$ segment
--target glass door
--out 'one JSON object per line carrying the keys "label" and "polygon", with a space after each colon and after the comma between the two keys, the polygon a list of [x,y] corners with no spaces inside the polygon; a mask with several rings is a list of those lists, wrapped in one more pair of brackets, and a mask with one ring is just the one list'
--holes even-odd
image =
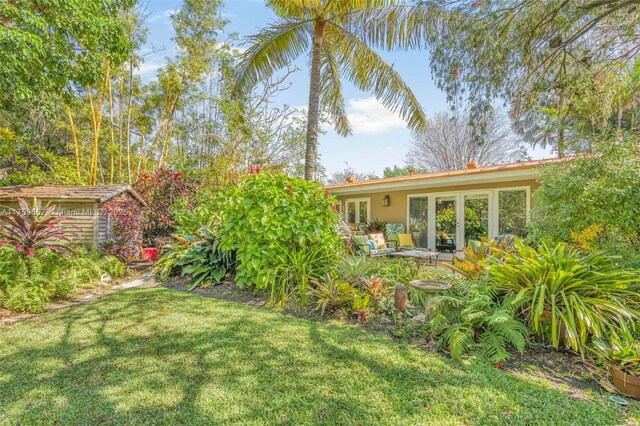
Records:
{"label": "glass door", "polygon": [[489,238],[490,198],[488,193],[482,194],[467,194],[463,195],[464,205],[464,246],[468,245],[469,240],[474,240],[479,241],[483,239]]}
{"label": "glass door", "polygon": [[411,233],[414,245],[417,247],[428,248],[428,197],[424,196],[409,196],[409,202],[408,231]]}
{"label": "glass door", "polygon": [[350,199],[346,201],[346,219],[349,224],[355,229],[361,224],[365,225],[369,222],[370,210],[370,198],[362,198],[360,199]]}
{"label": "glass door", "polygon": [[449,195],[445,196],[439,196],[435,197],[435,241],[436,250],[440,252],[445,252],[454,253],[457,248],[458,238],[458,226],[457,195]]}

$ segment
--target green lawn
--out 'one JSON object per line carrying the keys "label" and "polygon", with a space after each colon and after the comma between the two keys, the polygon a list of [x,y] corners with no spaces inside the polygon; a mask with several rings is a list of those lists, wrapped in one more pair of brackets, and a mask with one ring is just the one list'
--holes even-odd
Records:
{"label": "green lawn", "polygon": [[386,336],[351,326],[329,325],[284,316],[273,311],[220,301],[160,288],[128,290],[84,306],[0,329],[0,424],[325,424],[330,425],[415,424],[538,424],[605,425],[640,422],[637,406],[626,413],[599,395],[588,393],[586,400],[576,400],[547,383],[501,371],[489,366],[474,366],[463,369],[441,357],[397,343]]}

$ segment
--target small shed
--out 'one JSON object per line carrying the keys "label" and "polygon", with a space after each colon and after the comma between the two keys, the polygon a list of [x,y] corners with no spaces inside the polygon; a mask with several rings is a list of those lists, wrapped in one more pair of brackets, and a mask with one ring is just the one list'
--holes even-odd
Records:
{"label": "small shed", "polygon": [[32,186],[28,185],[0,186],[0,210],[14,209],[18,207],[18,201],[19,197],[30,203],[36,198],[41,201],[44,207],[48,202],[56,206],[56,213],[69,217],[60,224],[68,233],[68,237],[75,243],[92,248],[100,248],[109,238],[110,226],[108,217],[101,213],[101,208],[105,202],[121,195],[134,199],[145,205],[141,197],[128,185],[73,186],[53,185]]}

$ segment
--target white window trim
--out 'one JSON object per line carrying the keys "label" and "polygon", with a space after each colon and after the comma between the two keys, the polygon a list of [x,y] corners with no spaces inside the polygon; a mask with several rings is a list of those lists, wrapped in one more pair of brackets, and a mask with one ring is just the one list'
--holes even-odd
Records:
{"label": "white window trim", "polygon": [[356,206],[356,211],[355,209],[356,217],[356,224],[360,224],[360,210],[359,206],[360,202],[367,202],[367,216],[368,222],[371,221],[371,197],[364,197],[360,198],[352,198],[345,200],[345,204],[344,215],[345,219],[348,223],[348,205],[350,202],[354,202]]}
{"label": "white window trim", "polygon": [[530,186],[521,186],[519,187],[500,188],[495,190],[494,203],[494,207],[493,211],[495,227],[495,234],[490,237],[494,238],[499,235],[500,226],[499,221],[499,196],[500,192],[504,192],[519,191],[526,190],[526,202],[525,223],[528,225],[530,221],[531,203],[531,198],[530,193],[531,191]]}
{"label": "white window trim", "polygon": [[[489,238],[494,238],[498,236],[499,229],[499,193],[513,191],[526,191],[526,223],[528,224],[530,220],[531,206],[531,186],[517,186],[513,187],[478,189],[466,191],[450,191],[423,193],[415,193],[407,194],[406,215],[406,219],[405,226],[408,233],[410,218],[410,198],[418,198],[427,197],[428,221],[428,243],[430,247],[435,247],[435,210],[436,198],[456,196],[456,206],[458,218],[457,229],[457,234],[462,236],[464,232],[464,196],[469,195],[488,195],[490,208],[489,217],[489,228],[488,230]],[[463,238],[458,238],[458,251],[463,248]]]}

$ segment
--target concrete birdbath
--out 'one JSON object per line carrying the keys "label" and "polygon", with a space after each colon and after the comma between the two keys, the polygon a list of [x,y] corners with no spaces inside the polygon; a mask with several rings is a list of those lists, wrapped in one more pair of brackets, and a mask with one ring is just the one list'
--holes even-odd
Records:
{"label": "concrete birdbath", "polygon": [[443,291],[451,288],[451,284],[443,281],[429,280],[415,280],[410,282],[410,286],[416,290],[424,292],[426,297],[425,300],[425,321],[429,320],[429,307],[431,300],[435,294],[439,293]]}

